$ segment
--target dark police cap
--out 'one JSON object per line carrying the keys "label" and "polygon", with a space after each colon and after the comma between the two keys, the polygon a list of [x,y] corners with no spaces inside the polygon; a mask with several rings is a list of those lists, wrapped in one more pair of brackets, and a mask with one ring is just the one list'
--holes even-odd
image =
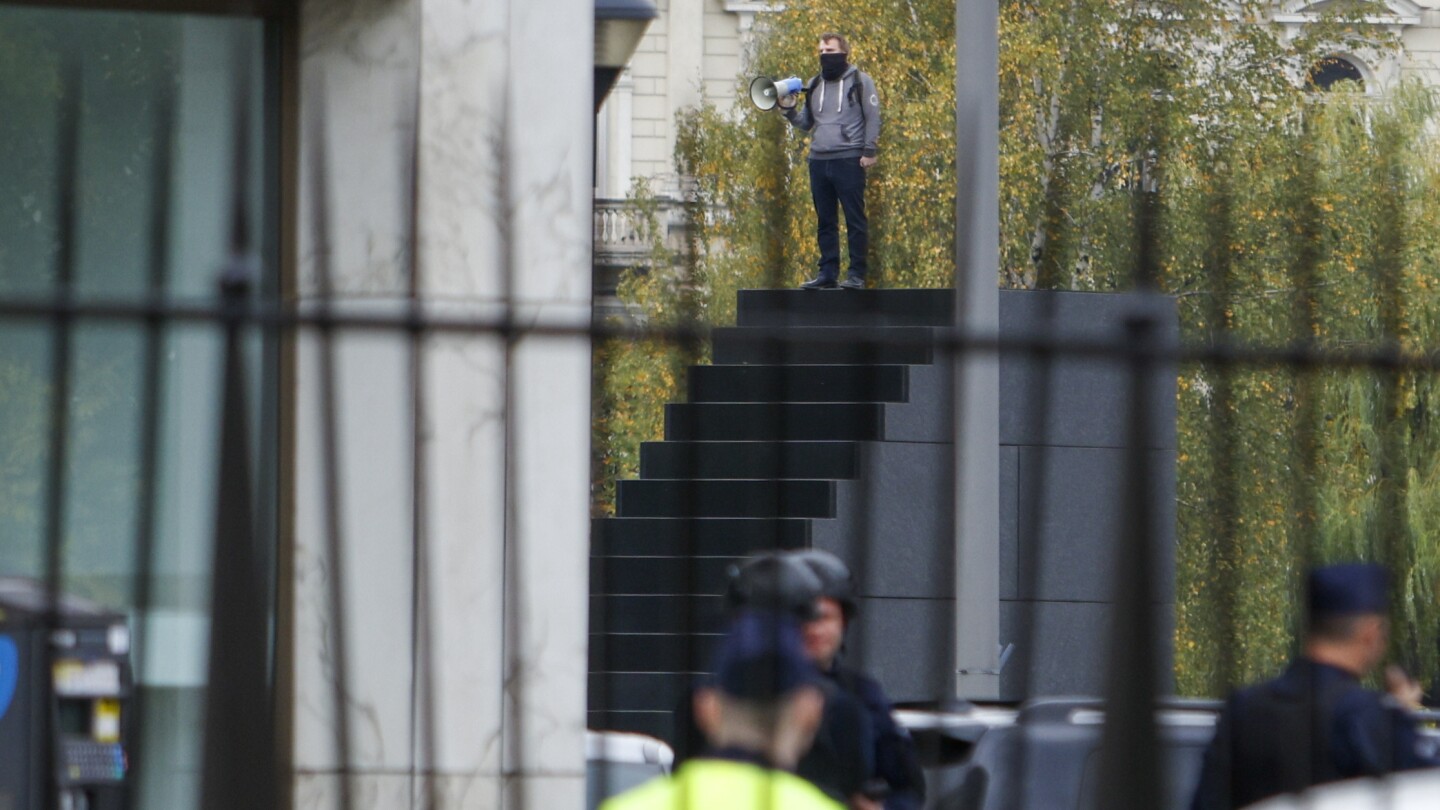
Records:
{"label": "dark police cap", "polygon": [[1308,582],[1308,608],[1311,616],[1335,616],[1384,613],[1388,611],[1389,574],[1382,565],[1363,563],[1347,563],[1320,567],[1311,571]]}
{"label": "dark police cap", "polygon": [[734,697],[751,700],[769,700],[785,696],[800,687],[817,682],[818,670],[804,655],[799,625],[791,618],[769,611],[742,611],[733,620],[715,649],[712,684],[721,691]]}

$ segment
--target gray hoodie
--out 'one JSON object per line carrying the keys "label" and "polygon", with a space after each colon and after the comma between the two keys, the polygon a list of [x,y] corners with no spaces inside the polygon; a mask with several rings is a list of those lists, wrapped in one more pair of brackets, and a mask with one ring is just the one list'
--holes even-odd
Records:
{"label": "gray hoodie", "polygon": [[818,76],[811,79],[804,104],[783,111],[788,120],[799,129],[811,132],[810,160],[819,160],[876,156],[880,129],[880,106],[875,86],[870,76],[851,65],[838,81],[825,81]]}

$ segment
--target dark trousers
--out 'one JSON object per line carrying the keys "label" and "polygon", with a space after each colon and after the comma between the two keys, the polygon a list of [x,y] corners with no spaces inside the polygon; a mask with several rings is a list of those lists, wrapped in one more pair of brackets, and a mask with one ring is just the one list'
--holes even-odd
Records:
{"label": "dark trousers", "polygon": [[865,210],[865,171],[859,164],[859,157],[809,161],[812,198],[817,216],[817,240],[819,251],[819,276],[829,280],[837,280],[839,275],[839,221],[837,205],[844,210],[850,261],[849,276],[864,279],[867,269],[868,247],[868,223]]}

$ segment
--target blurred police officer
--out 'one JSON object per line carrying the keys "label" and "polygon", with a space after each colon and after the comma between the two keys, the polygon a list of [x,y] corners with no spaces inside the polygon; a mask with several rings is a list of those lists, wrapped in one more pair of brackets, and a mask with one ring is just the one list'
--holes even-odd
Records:
{"label": "blurred police officer", "polygon": [[[825,699],[820,726],[810,747],[799,760],[795,773],[810,781],[835,800],[844,804],[861,794],[874,772],[869,714],[859,700],[835,686],[830,680],[816,677]],[[786,554],[771,552],[753,556],[732,571],[727,591],[727,610],[731,616],[758,612],[784,616],[798,625],[813,618],[822,583],[807,565]],[[704,753],[708,739],[695,711],[695,701],[688,695],[676,709],[676,738],[672,742],[677,764]]]}
{"label": "blurred police officer", "polygon": [[803,632],[806,653],[828,680],[845,693],[854,696],[865,708],[870,722],[868,746],[874,765],[874,779],[857,795],[850,798],[854,808],[877,808],[883,805],[886,810],[916,810],[924,799],[923,774],[913,742],[908,733],[893,720],[891,703],[878,682],[859,671],[841,663],[845,634],[858,609],[854,578],[848,567],[835,555],[819,550],[793,552],[793,557],[804,563],[818,578],[820,586],[814,614],[804,625]]}
{"label": "blurred police officer", "polygon": [[1270,796],[1299,791],[1317,784],[1436,765],[1419,751],[1414,721],[1394,699],[1362,687],[1358,680],[1373,671],[1385,656],[1388,640],[1388,574],[1378,565],[1354,563],[1319,568],[1309,573],[1307,593],[1307,628],[1301,656],[1277,679],[1238,691],[1228,699],[1205,757],[1192,808],[1196,810],[1243,807]]}
{"label": "blurred police officer", "polygon": [[601,810],[838,810],[840,806],[812,784],[791,772],[810,743],[821,719],[824,701],[815,669],[802,653],[798,626],[792,619],[773,612],[744,612],[737,616],[717,647],[711,683],[694,693],[694,714],[710,745],[704,754],[680,765],[672,776],[658,778],[606,801]]}

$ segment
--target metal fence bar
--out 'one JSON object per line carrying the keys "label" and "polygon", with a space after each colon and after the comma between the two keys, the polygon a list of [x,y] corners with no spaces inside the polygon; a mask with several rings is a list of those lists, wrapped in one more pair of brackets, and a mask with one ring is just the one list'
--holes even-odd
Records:
{"label": "metal fence bar", "polygon": [[[1036,614],[1040,601],[1040,586],[1046,550],[1043,540],[1046,509],[1049,501],[1043,481],[1050,462],[1051,401],[1055,355],[1050,349],[1023,355],[1024,360],[1038,365],[1038,384],[1035,390],[1035,400],[1043,404],[1037,411],[1037,441],[1028,475],[1017,475],[1020,491],[1032,493],[1031,506],[1035,519],[1029,522],[1029,531],[1017,527],[1017,544],[1018,592],[1016,596],[1023,606],[1019,611],[1019,625],[1015,634],[1016,644],[1025,646],[1027,664],[1023,695],[1038,694],[1035,690],[1040,657],[1035,654]],[[1025,777],[1032,751],[1022,736],[1022,743],[1017,747],[1018,765],[1008,773],[1011,782],[1010,788],[1023,808],[1030,786]],[[1041,320],[1048,327],[1054,326],[1054,306],[1047,300]],[[1053,330],[1048,336],[1055,337]]]}
{"label": "metal fence bar", "polygon": [[[50,367],[51,386],[45,507],[45,549],[43,578],[45,583],[44,652],[47,661],[46,672],[53,671],[56,649],[51,635],[59,625],[65,563],[64,553],[66,490],[71,412],[74,319],[62,314],[52,320]],[[80,196],[77,171],[81,160],[79,107],[84,88],[82,65],[74,59],[63,65],[61,97],[57,111],[56,194],[57,215],[56,234],[55,294],[59,300],[69,300],[74,293],[77,265],[76,224]],[[42,758],[45,783],[41,793],[47,807],[58,806],[59,795],[54,776],[58,751],[52,742],[55,719],[43,711],[38,726],[45,742]]]}
{"label": "metal fence bar", "polygon": [[[0,318],[45,321],[60,317],[101,322],[141,322],[157,316],[171,323],[219,323],[231,318],[251,326],[283,331],[328,327],[359,332],[403,333],[415,328],[417,319],[427,332],[437,334],[536,336],[573,336],[600,339],[708,342],[712,329],[704,326],[637,326],[603,323],[586,326],[544,323],[523,323],[503,318],[464,317],[432,313],[368,314],[302,312],[260,302],[248,305],[245,312],[230,317],[222,307],[208,303],[179,303],[160,301],[77,300],[54,296],[0,299]],[[1390,370],[1414,373],[1440,373],[1440,347],[1418,351],[1384,339],[1367,344],[1320,348],[1308,340],[1268,346],[1214,333],[1205,341],[1158,349],[1152,354],[1157,362],[1189,364],[1208,363],[1220,368],[1308,368],[1334,370]],[[891,346],[929,346],[954,353],[1053,353],[1058,356],[1108,358],[1118,357],[1114,345],[1103,340],[1079,338],[1062,340],[1032,336],[998,336],[990,332],[936,328],[931,339],[898,336],[887,340]],[[818,336],[816,342],[849,342],[854,338]]]}
{"label": "metal fence bar", "polygon": [[[1379,456],[1374,469],[1377,477],[1376,546],[1370,553],[1391,572],[1391,616],[1403,620],[1404,583],[1413,561],[1409,557],[1402,559],[1409,522],[1406,505],[1409,482],[1404,456],[1404,432],[1406,428],[1400,389],[1405,371],[1392,368],[1378,370],[1379,400],[1375,413],[1375,429],[1380,438]],[[1390,125],[1376,129],[1375,186],[1385,191],[1380,197],[1381,214],[1376,239],[1377,259],[1372,265],[1377,294],[1380,336],[1385,340],[1398,341],[1404,332],[1403,311],[1399,283],[1404,274],[1404,232],[1407,220],[1403,195],[1407,184],[1406,171],[1401,156],[1402,144],[1396,142]],[[1410,646],[1404,653],[1412,657],[1416,654],[1414,633],[1406,632],[1406,624],[1395,622],[1390,644]]]}
{"label": "metal fence bar", "polygon": [[[1317,514],[1318,506],[1313,477],[1318,461],[1319,392],[1314,368],[1291,368],[1295,401],[1296,440],[1292,460],[1290,524],[1294,537],[1291,544],[1295,561],[1290,590],[1297,605],[1303,598],[1303,576],[1318,560]],[[1318,302],[1314,293],[1321,256],[1323,216],[1317,201],[1319,166],[1315,160],[1308,160],[1296,184],[1301,207],[1294,245],[1294,287],[1299,291],[1291,315],[1291,333],[1297,341],[1313,345],[1319,329]],[[1317,147],[1311,121],[1303,121],[1300,149],[1313,156]],[[1296,627],[1295,638],[1303,628]]]}
{"label": "metal fence bar", "polygon": [[[1130,315],[1125,324],[1130,393],[1129,430],[1125,447],[1125,492],[1122,531],[1114,569],[1112,630],[1105,696],[1105,719],[1100,748],[1099,806],[1119,810],[1144,810],[1161,807],[1166,783],[1156,718],[1158,666],[1153,558],[1156,537],[1151,450],[1155,436],[1151,425],[1152,379],[1156,366],[1150,352],[1157,342],[1158,325],[1153,315],[1143,311]],[[1158,237],[1161,213],[1159,171],[1163,168],[1165,143],[1158,110],[1153,109],[1140,158],[1147,168],[1134,195],[1135,245],[1132,287],[1143,294],[1156,289],[1159,275]]]}
{"label": "metal fence bar", "polygon": [[[516,352],[521,333],[513,330],[500,333],[503,340],[501,421],[504,427],[502,460],[505,485],[503,531],[503,614],[502,633],[504,700],[502,727],[502,763],[501,800],[522,808],[527,806],[525,699],[527,688],[524,667],[525,622],[523,613],[528,596],[525,579],[523,545],[519,540],[525,528],[521,522],[519,482],[517,473],[520,450],[515,424],[519,415],[516,400]],[[515,120],[515,99],[510,82],[501,89],[500,113],[494,135],[496,209],[493,213],[497,234],[497,245],[500,274],[500,302],[506,323],[516,322],[516,261],[518,257],[515,217],[517,197],[511,159]]]}
{"label": "metal fence bar", "polygon": [[[691,562],[682,569],[682,579],[676,590],[686,595],[681,606],[681,627],[698,628],[698,610],[693,597],[698,591],[700,558],[697,554],[698,510],[700,479],[699,460],[695,444],[687,441],[681,465],[689,484],[680,490],[679,514],[686,516],[680,531],[680,547],[677,551]],[[687,373],[703,358],[704,346],[692,338],[682,338],[676,344],[678,355],[676,365]],[[699,322],[699,301],[693,285],[687,284],[681,301],[683,321]],[[695,633],[687,633],[682,636],[682,662],[694,662],[700,657]],[[685,265],[688,272],[695,269],[694,235],[692,227],[687,233],[687,253]],[[683,796],[679,807],[672,810],[690,810],[691,800],[688,794]],[[691,689],[682,690],[682,703],[694,698]],[[693,709],[684,705],[681,717],[691,717]],[[673,735],[686,734],[688,730],[676,728]],[[690,750],[689,755],[693,757],[698,752]]]}
{"label": "metal fence bar", "polygon": [[1164,776],[1155,716],[1156,698],[1156,668],[1152,547],[1155,531],[1151,491],[1152,477],[1149,453],[1152,437],[1148,409],[1152,398],[1149,390],[1155,362],[1147,350],[1155,340],[1156,324],[1148,315],[1134,315],[1126,324],[1130,348],[1130,432],[1126,448],[1126,498],[1123,532],[1115,570],[1114,620],[1105,701],[1106,720],[1102,734],[1098,807],[1120,810],[1149,810],[1162,806]]}
{"label": "metal fence bar", "polygon": [[[325,550],[328,571],[326,592],[330,649],[333,663],[330,708],[333,714],[332,745],[337,761],[338,799],[341,810],[348,810],[353,804],[349,710],[349,663],[347,631],[347,570],[344,564],[344,511],[340,479],[343,462],[339,426],[340,415],[336,395],[337,365],[333,326],[321,325],[315,337],[318,361],[320,432]],[[333,279],[328,167],[326,150],[327,122],[323,103],[310,104],[311,145],[311,207],[315,245],[316,312],[329,313],[335,293]],[[323,83],[323,75],[316,78],[317,84]]]}
{"label": "metal fence bar", "polygon": [[[1213,369],[1219,375],[1213,387],[1209,439],[1209,452],[1219,483],[1213,489],[1215,501],[1212,507],[1210,536],[1216,538],[1207,569],[1220,573],[1214,586],[1218,605],[1219,657],[1216,676],[1219,688],[1228,689],[1236,683],[1234,649],[1236,631],[1235,602],[1238,592],[1234,562],[1237,552],[1238,493],[1234,466],[1237,450],[1232,373],[1234,366],[1219,365]],[[1206,260],[1206,271],[1214,294],[1205,300],[1205,322],[1215,341],[1227,338],[1230,330],[1229,315],[1232,267],[1229,247],[1233,237],[1232,204],[1228,175],[1222,173],[1210,201],[1211,224]],[[1217,168],[1226,168],[1223,161],[1229,156],[1216,157]],[[1197,373],[1211,370],[1208,365],[1201,365]]]}
{"label": "metal fence bar", "polygon": [[[414,669],[412,681],[412,746],[415,753],[412,769],[412,802],[418,796],[421,810],[433,810],[441,806],[435,770],[438,760],[435,720],[433,612],[430,573],[432,558],[426,506],[429,498],[428,475],[429,456],[425,439],[429,398],[425,395],[429,379],[426,373],[424,352],[427,336],[422,308],[421,242],[420,141],[422,109],[418,92],[415,97],[412,139],[406,146],[401,162],[409,171],[409,187],[407,274],[408,315],[407,322],[407,361],[411,395],[410,400],[411,483],[413,551],[412,562],[412,658]],[[417,795],[413,785],[416,770],[422,772],[421,789]]]}
{"label": "metal fence bar", "polygon": [[[221,298],[231,316],[224,320],[224,361],[217,500],[212,575],[209,659],[207,677],[204,750],[201,768],[201,805],[208,810],[248,810],[275,806],[281,794],[275,750],[276,721],[270,653],[269,553],[255,522],[255,504],[244,349],[245,325],[242,318],[258,269],[251,242],[246,194],[250,152],[250,87],[248,70],[238,69],[234,94],[235,151],[233,161],[229,259],[220,276]],[[242,66],[248,62],[237,45],[233,65]]]}
{"label": "metal fence bar", "polygon": [[[133,556],[132,613],[138,626],[132,631],[135,680],[130,709],[130,756],[136,763],[145,762],[145,690],[142,685],[150,644],[147,622],[152,601],[161,426],[161,396],[166,376],[163,354],[166,331],[164,319],[157,314],[144,321],[144,343],[140,373],[140,427],[138,437],[139,471]],[[170,270],[169,261],[173,138],[176,125],[174,95],[167,87],[157,101],[154,113],[155,142],[152,173],[153,185],[150,214],[148,291],[151,297],[161,296],[169,283]],[[140,787],[137,783],[124,793],[125,808],[138,808]]]}

